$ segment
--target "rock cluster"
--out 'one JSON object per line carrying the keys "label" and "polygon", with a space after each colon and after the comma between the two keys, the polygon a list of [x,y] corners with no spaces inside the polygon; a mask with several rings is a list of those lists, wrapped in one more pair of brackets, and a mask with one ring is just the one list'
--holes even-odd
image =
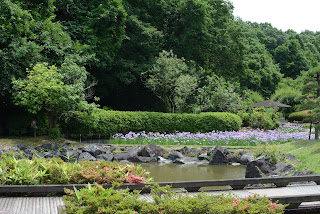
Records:
{"label": "rock cluster", "polygon": [[[49,158],[60,158],[66,161],[78,161],[83,160],[94,161],[98,160],[113,161],[125,161],[146,163],[151,162],[187,164],[216,165],[247,165],[245,178],[253,178],[265,176],[278,176],[295,175],[312,174],[313,172],[309,170],[305,170],[304,172],[293,170],[294,165],[300,162],[292,155],[286,155],[286,158],[294,164],[288,164],[284,162],[280,162],[276,164],[271,162],[270,157],[261,156],[257,158],[254,157],[253,152],[245,152],[241,149],[236,152],[230,152],[220,146],[212,147],[207,147],[200,149],[184,147],[179,150],[175,150],[167,151],[161,147],[151,144],[142,147],[138,146],[126,147],[116,147],[112,145],[91,144],[84,147],[75,147],[70,143],[66,143],[62,145],[56,144],[45,144],[35,147],[31,147],[23,145],[19,145],[10,149],[9,151],[13,151],[17,157],[23,157],[31,159],[33,156]],[[0,155],[7,151],[3,150],[0,151]]]}

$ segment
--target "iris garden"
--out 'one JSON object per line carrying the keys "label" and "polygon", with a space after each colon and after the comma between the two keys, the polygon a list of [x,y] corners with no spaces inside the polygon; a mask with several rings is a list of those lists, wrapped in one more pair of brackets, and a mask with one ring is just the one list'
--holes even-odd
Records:
{"label": "iris garden", "polygon": [[[197,133],[183,132],[169,133],[147,132],[143,131],[138,133],[132,132],[125,134],[121,134],[119,133],[112,136],[111,143],[114,144],[139,144],[144,145],[152,143],[158,145],[204,145],[213,146],[217,145],[228,146],[254,146],[267,143],[276,144],[280,144],[297,140],[305,140],[309,139],[309,134],[308,130],[301,126],[294,125],[282,127],[274,130],[248,129],[242,129],[239,131],[214,131],[206,133]],[[314,139],[314,134],[311,134],[311,139]]]}

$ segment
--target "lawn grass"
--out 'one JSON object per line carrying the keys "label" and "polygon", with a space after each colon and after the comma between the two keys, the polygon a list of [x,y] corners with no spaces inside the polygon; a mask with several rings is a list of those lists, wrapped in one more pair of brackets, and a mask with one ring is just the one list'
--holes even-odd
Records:
{"label": "lawn grass", "polygon": [[305,141],[297,141],[284,144],[280,145],[279,146],[281,152],[291,154],[296,156],[301,162],[301,164],[299,164],[297,169],[300,170],[305,166],[310,170],[313,170],[315,174],[320,174],[320,140],[313,140],[309,141],[307,140]]}
{"label": "lawn grass", "polygon": [[38,146],[44,144],[54,143],[55,144],[64,144],[67,142],[72,144],[73,145],[84,145],[74,141],[68,140],[63,138],[56,140],[54,140],[48,137],[44,136],[39,136],[41,137],[18,137],[4,138],[0,138],[0,150],[4,149],[8,149],[17,145],[21,145],[22,144],[24,145],[33,147]]}

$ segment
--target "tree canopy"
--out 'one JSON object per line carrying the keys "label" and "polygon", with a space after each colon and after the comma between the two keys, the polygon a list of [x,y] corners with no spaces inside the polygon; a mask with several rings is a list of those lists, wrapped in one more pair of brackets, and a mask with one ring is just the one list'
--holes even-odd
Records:
{"label": "tree canopy", "polygon": [[[300,81],[308,81],[304,73],[318,67],[320,61],[320,33],[309,31],[298,33],[292,30],[284,31],[274,28],[271,24],[246,22],[233,16],[233,4],[227,0],[93,0],[75,0],[71,1],[59,0],[2,0],[0,6],[0,112],[13,111],[5,117],[3,125],[15,111],[14,103],[29,106],[29,110],[35,112],[40,109],[49,109],[44,100],[62,94],[55,100],[64,99],[80,99],[86,87],[92,83],[97,83],[94,92],[100,99],[99,104],[103,107],[119,110],[136,110],[188,112],[211,111],[235,111],[253,99],[270,98],[289,102],[304,110],[307,97]],[[43,90],[50,90],[36,81],[36,75],[39,80],[48,78],[49,73],[56,82],[47,80],[52,86],[50,96],[44,97],[45,93],[23,98],[22,93],[31,93],[32,87],[37,88],[41,85]],[[57,108],[63,112],[69,110],[62,105]],[[22,91],[22,87],[28,85],[30,92]],[[225,105],[234,101],[229,108]],[[286,89],[283,84],[291,84]],[[162,59],[167,59],[168,64],[164,63]],[[310,79],[306,86],[313,83]]]}

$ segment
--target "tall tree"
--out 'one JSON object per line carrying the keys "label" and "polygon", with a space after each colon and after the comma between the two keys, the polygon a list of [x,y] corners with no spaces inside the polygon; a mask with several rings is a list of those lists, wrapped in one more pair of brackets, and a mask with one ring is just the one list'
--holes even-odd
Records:
{"label": "tall tree", "polygon": [[190,70],[188,66],[183,59],[176,58],[178,57],[171,52],[163,51],[159,53],[159,54],[153,67],[149,70],[143,74],[146,78],[145,85],[164,103],[168,112],[174,113],[176,109],[181,112],[185,109],[187,99],[195,90],[197,86],[197,78],[190,75]]}
{"label": "tall tree", "polygon": [[85,94],[87,75],[86,70],[82,67],[80,67],[71,60],[66,60],[59,69],[57,66],[49,66],[45,63],[37,64],[31,70],[27,70],[27,78],[14,80],[12,81],[13,87],[13,98],[16,105],[20,105],[26,107],[28,111],[35,114],[41,111],[46,111],[49,124],[49,129],[55,129],[59,119],[63,113],[66,113],[71,110],[76,110],[79,106],[85,102]]}
{"label": "tall tree", "polygon": [[309,65],[302,48],[298,39],[296,39],[292,38],[292,39],[287,40],[285,44],[278,46],[275,51],[275,59],[277,63],[279,63],[280,68],[285,77],[289,77],[296,78],[300,73],[300,71],[309,69]]}
{"label": "tall tree", "polygon": [[315,67],[309,70],[302,73],[302,75],[304,78],[304,85],[303,92],[305,96],[306,100],[311,107],[314,112],[316,112],[315,116],[314,117],[314,122],[316,123],[315,128],[315,139],[319,139],[320,119],[320,109],[319,105],[320,101],[320,63]]}

